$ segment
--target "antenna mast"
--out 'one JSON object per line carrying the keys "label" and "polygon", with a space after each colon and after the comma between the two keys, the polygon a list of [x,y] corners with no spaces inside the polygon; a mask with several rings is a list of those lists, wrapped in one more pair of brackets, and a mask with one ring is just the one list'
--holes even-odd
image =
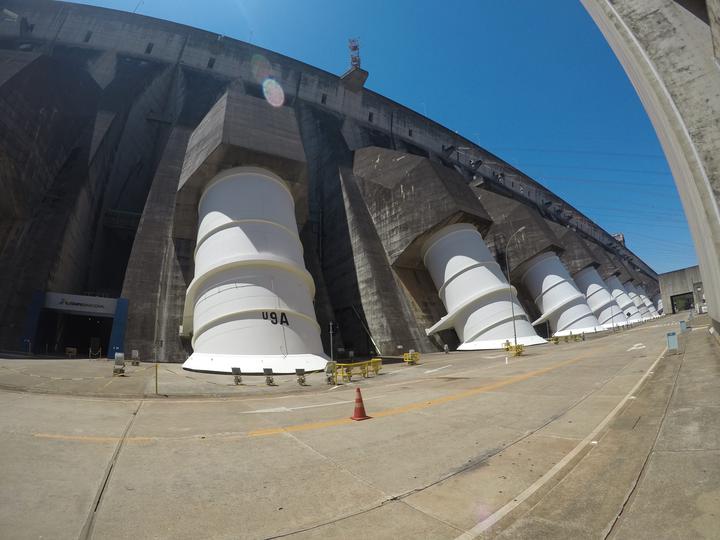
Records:
{"label": "antenna mast", "polygon": [[361,65],[359,39],[357,38],[350,38],[348,41],[348,46],[350,53],[350,58],[351,68],[357,68],[359,69]]}

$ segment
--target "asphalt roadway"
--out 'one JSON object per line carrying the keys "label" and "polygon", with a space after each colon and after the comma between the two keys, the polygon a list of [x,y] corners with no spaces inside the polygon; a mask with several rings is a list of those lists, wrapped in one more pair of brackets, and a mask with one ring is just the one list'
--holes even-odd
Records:
{"label": "asphalt roadway", "polygon": [[[523,538],[720,538],[720,345],[708,331],[706,318],[694,318],[691,330],[681,335],[679,354],[665,354],[665,333],[676,330],[683,314],[651,321],[629,330],[579,342],[528,348],[524,356],[507,358],[501,351],[423,355],[420,366],[386,365],[379,376],[330,387],[316,374],[301,388],[292,377],[277,377],[278,387],[266,387],[262,378],[247,378],[237,387],[230,377],[186,373],[174,365],[159,365],[156,396],[154,364],[128,368],[127,377],[111,377],[112,364],[105,361],[0,359],[0,538],[133,538],[386,538],[390,539]],[[355,388],[360,386],[370,421],[351,421]]]}

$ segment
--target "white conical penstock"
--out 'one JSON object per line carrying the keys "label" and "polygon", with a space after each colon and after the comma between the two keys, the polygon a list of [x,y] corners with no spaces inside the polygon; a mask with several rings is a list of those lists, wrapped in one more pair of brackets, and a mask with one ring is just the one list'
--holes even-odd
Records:
{"label": "white conical penstock", "polygon": [[641,300],[648,309],[650,316],[653,318],[659,317],[654,305],[647,295],[645,290],[643,286],[636,287]]}
{"label": "white conical penstock", "polygon": [[575,274],[574,279],[581,292],[586,296],[587,302],[593,313],[597,318],[599,323],[605,328],[610,328],[627,324],[627,319],[613,297],[607,285],[593,266],[589,266],[580,271]]}
{"label": "white conical penstock", "polygon": [[547,320],[554,335],[559,336],[584,333],[592,333],[602,329],[597,319],[586,302],[585,295],[580,291],[555,253],[551,252],[545,252],[538,255],[529,261],[527,269],[522,276],[521,280],[531,294],[542,315],[533,325],[541,324]]}
{"label": "white conical penstock", "polygon": [[638,285],[634,287],[635,291],[642,304],[646,311],[646,319],[651,319],[655,317],[654,308],[647,298],[642,289],[642,286]]}
{"label": "white conical penstock", "polygon": [[422,250],[423,260],[437,288],[448,314],[426,331],[428,335],[449,328],[454,328],[461,343],[458,350],[500,349],[506,341],[513,343],[516,335],[518,344],[529,345],[547,343],[536,334],[517,299],[515,289],[511,289],[500,268],[487,248],[480,233],[471,224],[457,224],[445,227],[430,237],[425,243]]}
{"label": "white conical penstock", "polygon": [[641,317],[637,308],[620,281],[617,276],[610,276],[606,282],[614,299],[625,315],[628,322],[633,323],[641,321]]}
{"label": "white conical penstock", "polygon": [[627,281],[623,285],[629,296],[638,310],[641,318],[641,320],[649,320],[651,317],[648,309],[640,297],[635,287],[631,281]]}
{"label": "white conical penstock", "polygon": [[224,171],[211,180],[205,188],[198,205],[199,222],[195,255],[195,276],[187,290],[183,325],[191,328],[193,353],[183,367],[191,370],[230,373],[233,367],[239,367],[243,373],[263,373],[263,369],[270,368],[275,373],[294,373],[297,368],[313,371],[323,370],[327,362],[323,350],[313,305],[314,281],[304,266],[302,246],[298,234],[292,194],[282,179],[265,169],[242,167]]}

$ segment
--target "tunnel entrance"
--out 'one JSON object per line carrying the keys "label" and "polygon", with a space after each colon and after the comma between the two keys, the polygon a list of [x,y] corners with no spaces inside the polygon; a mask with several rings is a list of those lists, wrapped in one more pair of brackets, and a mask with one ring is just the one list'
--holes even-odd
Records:
{"label": "tunnel entrance", "polygon": [[692,292],[689,292],[677,295],[671,297],[671,301],[672,313],[676,313],[682,311],[686,311],[692,309],[694,306],[694,298]]}
{"label": "tunnel entrance", "polygon": [[105,316],[93,316],[65,313],[49,309],[43,309],[40,316],[36,338],[35,351],[41,354],[47,354],[61,356],[69,354],[85,357],[100,357],[107,353],[114,318]]}
{"label": "tunnel entrance", "polygon": [[128,301],[122,298],[112,298],[37,291],[34,295],[29,307],[25,333],[22,342],[22,350],[32,354],[45,354],[57,356],[74,356],[114,358],[115,354],[124,352],[124,336],[127,319]]}

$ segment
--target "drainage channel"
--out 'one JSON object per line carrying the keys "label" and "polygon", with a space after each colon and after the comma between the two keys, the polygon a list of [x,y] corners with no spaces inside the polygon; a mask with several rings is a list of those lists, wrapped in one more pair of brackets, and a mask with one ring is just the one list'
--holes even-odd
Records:
{"label": "drainage channel", "polygon": [[98,510],[102,501],[105,490],[108,484],[118,457],[121,450],[126,440],[128,434],[133,425],[144,402],[141,400],[128,422],[114,451],[98,491],[93,501],[90,512],[82,529],[79,536],[79,540],[88,540],[92,537],[95,520]]}

